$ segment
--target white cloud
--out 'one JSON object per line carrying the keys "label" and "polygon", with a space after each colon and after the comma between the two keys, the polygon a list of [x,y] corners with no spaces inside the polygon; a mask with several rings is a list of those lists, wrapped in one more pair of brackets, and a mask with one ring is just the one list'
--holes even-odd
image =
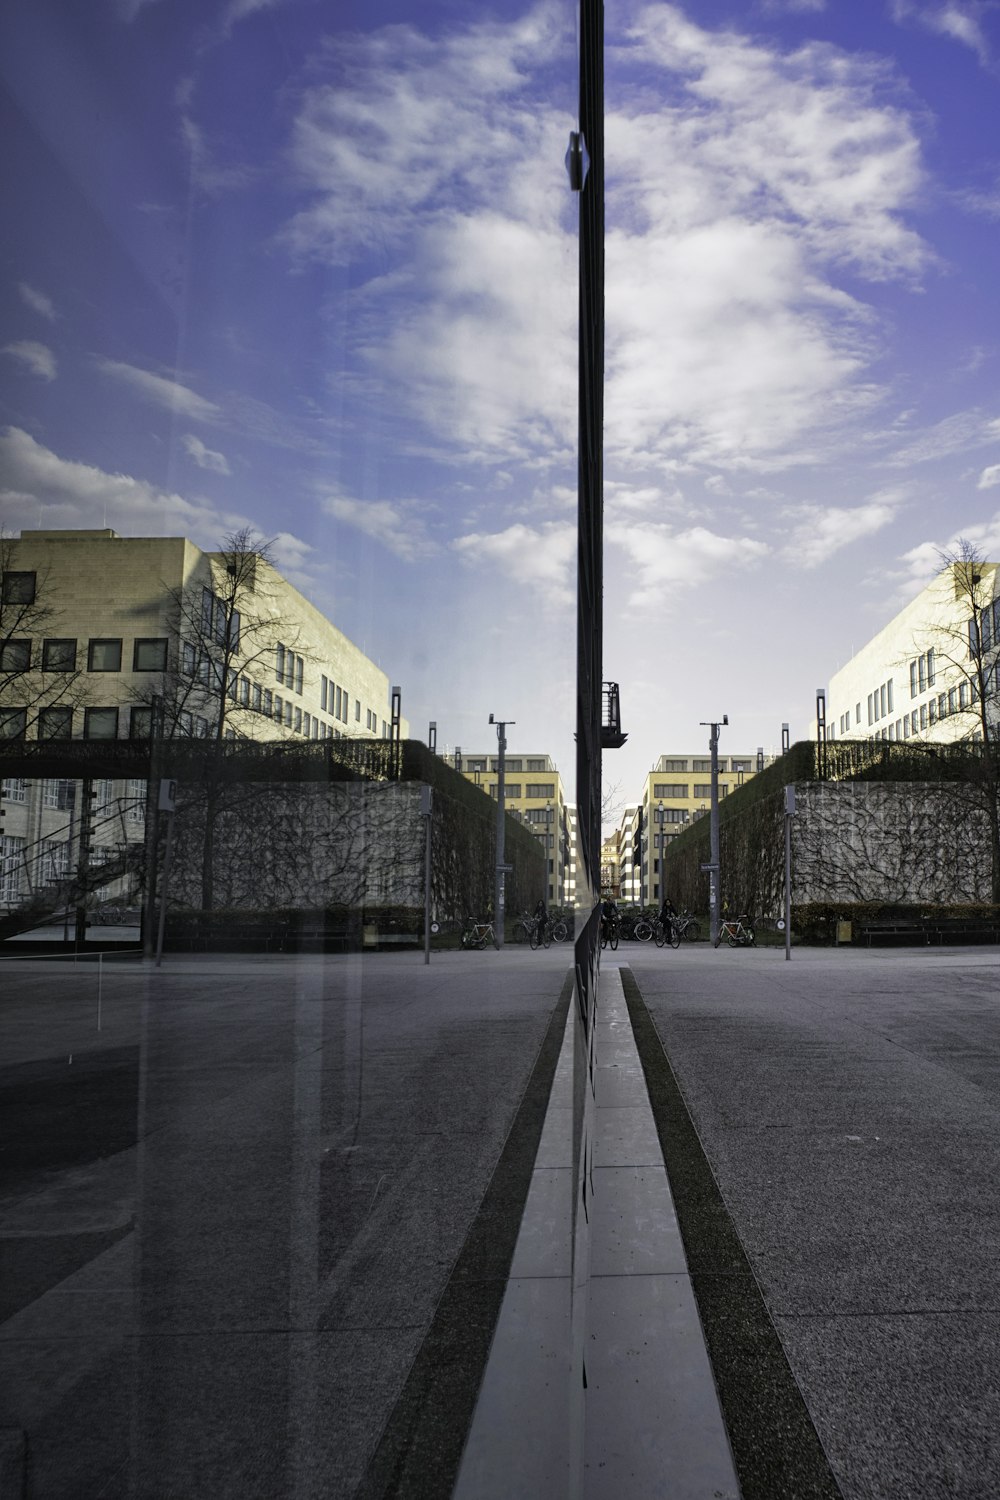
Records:
{"label": "white cloud", "polygon": [[322,502],[322,507],[327,514],[378,542],[401,560],[411,562],[430,555],[438,549],[427,534],[425,525],[419,514],[420,507],[415,503],[360,500],[346,495],[328,495]]}
{"label": "white cloud", "polygon": [[[607,441],[610,472],[630,476],[643,467],[778,469],[827,455],[850,421],[883,398],[868,372],[881,350],[879,323],[857,288],[893,278],[913,286],[934,259],[904,217],[924,189],[919,141],[890,66],[816,42],[787,52],[731,30],[701,29],[671,3],[645,7],[613,57],[615,109],[608,113]],[[360,35],[321,62],[333,75],[302,92],[290,150],[307,201],[287,226],[283,241],[295,260],[379,267],[354,295],[364,313],[340,395],[360,402],[362,381],[434,440],[406,433],[411,449],[503,465],[572,464],[575,429],[575,204],[566,189],[561,160],[574,105],[553,109],[548,64],[566,44],[561,8],[543,4],[509,25],[479,19],[434,39],[404,25]]]}
{"label": "white cloud", "polygon": [[55,321],[58,315],[52,299],[43,292],[24,282],[20,282],[18,286],[19,294],[26,305],[49,321]]}
{"label": "white cloud", "polygon": [[811,506],[799,508],[790,541],[783,551],[787,559],[806,568],[815,568],[829,559],[833,554],[857,541],[875,534],[894,520],[901,504],[901,496],[890,494],[876,497],[857,507]]}
{"label": "white cloud", "polygon": [[992,441],[1000,431],[1000,422],[986,416],[982,410],[975,408],[968,411],[955,413],[941,420],[917,436],[915,440],[898,449],[887,462],[892,467],[905,467],[974,449]]}
{"label": "white cloud", "polygon": [[1000,485],[1000,464],[985,467],[981,474],[977,485],[977,489],[982,490],[993,488]]}
{"label": "white cloud", "polygon": [[3,347],[3,352],[19,360],[35,375],[50,381],[57,376],[57,365],[54,353],[46,346],[36,341],[26,340],[12,343]]}
{"label": "white cloud", "polygon": [[39,507],[46,526],[65,529],[111,526],[125,535],[187,535],[204,546],[217,547],[219,535],[245,522],[241,517],[221,513],[208,502],[169,492],[129,475],[108,473],[92,465],[61,458],[18,427],[8,427],[0,438],[0,494],[10,526],[38,526]]}
{"label": "white cloud", "polygon": [[577,529],[574,523],[553,522],[534,527],[519,522],[497,533],[471,533],[453,540],[452,548],[472,565],[491,564],[499,567],[514,580],[540,590],[545,602],[563,606],[574,600],[573,576],[577,547]]}
{"label": "white cloud", "polygon": [[165,378],[124,362],[98,357],[95,362],[100,370],[131,387],[137,394],[177,415],[200,421],[210,422],[220,417],[220,408],[176,381]]}
{"label": "white cloud", "polygon": [[194,435],[189,434],[182,437],[183,446],[198,467],[221,475],[230,476],[231,470],[228,461],[223,453],[207,448],[205,444]]}
{"label": "white cloud", "polygon": [[624,552],[631,561],[630,575],[636,583],[629,602],[634,606],[661,605],[680,592],[736,570],[744,571],[757,565],[771,550],[767,544],[744,536],[720,535],[698,525],[679,531],[664,523],[647,522],[641,527],[616,527],[606,531],[607,542]]}
{"label": "white cloud", "polygon": [[974,3],[959,3],[955,0],[948,0],[944,3],[919,3],[915,0],[892,0],[891,13],[893,19],[898,25],[913,21],[932,33],[950,38],[975,52],[981,64],[988,66],[990,59],[990,48],[979,18],[982,6]]}
{"label": "white cloud", "polygon": [[967,524],[959,524],[942,540],[924,540],[903,554],[898,594],[901,599],[909,599],[942,570],[941,556],[957,553],[962,542],[970,543],[991,561],[1000,556],[1000,510],[994,516]]}
{"label": "white cloud", "polygon": [[820,13],[826,10],[828,0],[761,0],[761,7],[765,14],[802,13]]}

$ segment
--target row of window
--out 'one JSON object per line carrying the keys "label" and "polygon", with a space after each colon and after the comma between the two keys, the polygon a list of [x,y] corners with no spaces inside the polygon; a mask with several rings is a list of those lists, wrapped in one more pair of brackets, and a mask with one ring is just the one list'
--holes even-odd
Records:
{"label": "row of window", "polygon": [[[293,732],[317,741],[344,737],[339,730],[268,690],[261,693],[259,711]],[[65,740],[73,738],[75,710],[71,707],[58,706],[39,709],[37,717],[37,737],[41,740]],[[83,738],[93,740],[117,739],[119,732],[119,707],[97,706],[83,709]],[[0,709],[0,739],[24,739],[27,732],[28,711],[24,708]],[[181,735],[206,739],[211,732],[209,720],[205,716],[185,710],[178,713],[177,726]],[[152,731],[152,710],[142,707],[133,707],[127,710],[129,717],[129,738],[148,739]],[[235,730],[226,729],[226,738],[235,738]],[[246,679],[240,679],[240,689],[245,684],[250,687]],[[259,685],[254,685],[255,693],[260,691]]]}
{"label": "row of window", "polygon": [[[664,758],[658,767],[664,772],[687,772],[700,773],[711,772],[712,763],[710,758]],[[755,770],[751,759],[719,757],[718,768],[720,773],[747,774]],[[654,795],[659,796],[673,795],[678,796],[687,795],[683,792],[675,792],[671,793],[654,790]]]}
{"label": "row of window", "polygon": [[291,688],[300,695],[303,693],[304,681],[304,658],[280,642],[275,645],[275,672],[277,681]]}
{"label": "row of window", "polygon": [[214,641],[230,654],[237,654],[240,648],[241,618],[240,612],[233,608],[207,588],[203,588],[202,595],[201,630],[204,641]]}
{"label": "row of window", "polygon": [[[544,772],[550,768],[546,757],[530,758],[505,757],[505,774],[516,774]],[[487,768],[487,758],[469,758],[462,765],[460,761],[455,768],[470,774],[477,772],[485,773],[488,769],[495,774],[499,769],[499,757],[491,757]]]}
{"label": "row of window", "polygon": [[931,648],[910,662],[909,667],[911,699],[923,694],[927,689],[935,684],[936,676],[934,648]]}
{"label": "row of window", "polygon": [[1000,647],[1000,596],[980,610],[978,618],[974,615],[968,620],[969,658],[977,658],[981,652],[985,653],[996,647]]}
{"label": "row of window", "polygon": [[[53,638],[42,641],[41,670],[48,673],[72,673],[77,671],[78,640],[70,638]],[[118,672],[122,670],[123,642],[122,638],[91,638],[87,644],[87,672]],[[167,639],[138,638],[133,641],[132,668],[134,672],[164,671],[167,667]],[[33,642],[27,638],[11,638],[0,645],[0,671],[16,673],[32,670]]]}

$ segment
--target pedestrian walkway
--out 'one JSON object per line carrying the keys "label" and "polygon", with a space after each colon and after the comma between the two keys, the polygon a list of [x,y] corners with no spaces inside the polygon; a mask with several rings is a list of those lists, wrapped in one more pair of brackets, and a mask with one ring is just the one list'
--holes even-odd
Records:
{"label": "pedestrian walkway", "polygon": [[582,1439],[584,1500],[644,1500],[666,1492],[675,1500],[736,1500],[740,1493],[617,964],[603,963],[596,1033],[596,1118],[590,1179],[591,1223],[583,1431],[574,1423],[570,1365],[572,1261],[574,1015],[571,1010],[500,1317],[455,1492],[456,1500],[488,1500],[565,1495],[573,1466],[572,1441]]}

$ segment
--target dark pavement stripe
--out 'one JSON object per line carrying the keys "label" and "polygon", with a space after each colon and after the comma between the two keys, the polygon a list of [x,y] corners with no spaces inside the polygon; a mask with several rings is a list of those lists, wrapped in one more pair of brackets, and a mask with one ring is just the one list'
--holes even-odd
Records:
{"label": "dark pavement stripe", "polygon": [[573,988],[572,971],[566,978],[518,1110],[481,1205],[450,1276],[429,1329],[356,1496],[356,1500],[438,1500],[452,1493],[506,1286],[562,1042]]}
{"label": "dark pavement stripe", "polygon": [[841,1494],[702,1146],[666,1053],[631,969],[621,968],[621,978],[670,1183],[696,1297],[743,1494],[744,1500],[840,1500]]}

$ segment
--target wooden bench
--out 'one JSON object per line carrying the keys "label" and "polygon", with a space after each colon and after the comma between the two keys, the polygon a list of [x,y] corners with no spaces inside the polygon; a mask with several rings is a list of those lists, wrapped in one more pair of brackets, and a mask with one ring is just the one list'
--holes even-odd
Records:
{"label": "wooden bench", "polygon": [[924,919],[901,919],[893,921],[875,922],[859,924],[858,929],[859,940],[864,940],[865,944],[870,947],[873,939],[896,940],[903,942],[929,942],[927,925]]}

